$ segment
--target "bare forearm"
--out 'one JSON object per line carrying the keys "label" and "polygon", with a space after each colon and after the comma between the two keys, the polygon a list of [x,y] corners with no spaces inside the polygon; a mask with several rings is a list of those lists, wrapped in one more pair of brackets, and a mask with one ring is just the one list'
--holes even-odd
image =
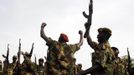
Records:
{"label": "bare forearm", "polygon": [[45,35],[44,28],[46,25],[45,23],[42,23],[40,32],[40,36],[46,41],[48,41],[48,37]]}
{"label": "bare forearm", "polygon": [[79,46],[81,46],[83,43],[83,33],[80,29],[79,33],[80,35],[80,39],[78,45]]}
{"label": "bare forearm", "polygon": [[93,43],[92,39],[90,35],[90,29],[89,27],[87,34],[87,41],[89,45],[93,48]]}

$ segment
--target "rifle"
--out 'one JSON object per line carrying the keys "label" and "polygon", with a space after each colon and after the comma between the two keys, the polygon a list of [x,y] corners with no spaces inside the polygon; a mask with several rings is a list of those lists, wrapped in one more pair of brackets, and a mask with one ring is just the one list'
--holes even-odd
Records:
{"label": "rifle", "polygon": [[19,39],[19,43],[18,52],[18,64],[20,64],[20,60],[21,48],[21,39]]}
{"label": "rifle", "polygon": [[129,75],[131,75],[131,59],[128,48],[127,48],[128,60],[128,69],[127,67]]}
{"label": "rifle", "polygon": [[6,60],[7,63],[9,63],[9,43],[7,46],[7,52],[6,57],[4,54],[2,55]]}
{"label": "rifle", "polygon": [[37,62],[36,55],[34,55],[35,59],[35,63],[37,66]]}
{"label": "rifle", "polygon": [[9,43],[7,46],[7,55],[5,57],[4,53],[2,56],[5,58],[4,65],[3,72],[6,72],[9,64]]}
{"label": "rifle", "polygon": [[31,57],[33,52],[34,47],[34,43],[32,43],[32,47],[30,53]]}
{"label": "rifle", "polygon": [[7,46],[7,54],[6,58],[8,63],[9,63],[9,43]]}
{"label": "rifle", "polygon": [[85,24],[86,28],[86,31],[84,35],[84,38],[86,38],[90,27],[92,23],[92,19],[93,9],[93,0],[90,0],[89,9],[89,15],[86,14],[84,10],[83,15],[86,19],[87,17],[87,24]]}
{"label": "rifle", "polygon": [[21,49],[21,39],[19,39],[19,43],[18,52],[17,57],[18,55],[18,62],[17,60],[16,71],[17,69],[16,73],[17,75],[21,75],[20,68],[20,61]]}

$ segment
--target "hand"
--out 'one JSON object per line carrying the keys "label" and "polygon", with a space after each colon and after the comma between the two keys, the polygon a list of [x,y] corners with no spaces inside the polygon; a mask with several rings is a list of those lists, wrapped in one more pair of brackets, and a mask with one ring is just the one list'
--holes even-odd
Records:
{"label": "hand", "polygon": [[89,27],[88,23],[85,23],[85,29],[88,29]]}
{"label": "hand", "polygon": [[44,28],[47,24],[46,23],[42,23],[41,28]]}
{"label": "hand", "polygon": [[79,30],[79,34],[82,35],[83,33],[83,31],[81,30]]}

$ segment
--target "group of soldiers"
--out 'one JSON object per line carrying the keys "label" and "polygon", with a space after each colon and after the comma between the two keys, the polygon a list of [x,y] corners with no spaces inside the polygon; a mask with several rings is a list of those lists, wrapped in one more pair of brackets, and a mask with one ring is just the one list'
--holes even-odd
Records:
{"label": "group of soldiers", "polygon": [[[21,51],[21,44],[19,40],[19,50],[17,54],[12,57],[12,63],[10,63],[8,57],[9,59],[9,44],[7,47],[7,54],[5,55],[3,54],[2,56],[6,59],[3,61],[3,65],[2,66],[2,61],[0,61],[0,75],[45,75],[43,74],[44,72],[44,60],[45,59],[41,58],[37,61],[39,61],[39,64],[37,64],[36,59],[34,63],[33,61],[32,63],[31,58],[33,51],[34,47],[34,43],[33,42],[32,47],[30,53],[26,52],[25,53]],[[22,61],[24,62],[20,63],[20,55],[23,55],[24,60]]]}
{"label": "group of soldiers", "polygon": [[[46,61],[44,63],[44,58],[40,58],[38,62],[40,63],[38,65],[35,57],[35,62],[33,62],[31,61],[31,57],[33,52],[34,44],[32,44],[32,47],[30,53],[26,52],[25,53],[21,51],[21,44],[19,41],[19,50],[16,56],[13,56],[13,62],[11,63],[10,64],[8,59],[9,55],[9,47],[7,47],[7,55],[1,55],[6,59],[3,61],[3,65],[4,65],[2,68],[2,61],[0,61],[0,75],[85,75],[89,74],[94,75],[133,75],[134,73],[134,67],[132,67],[132,64],[130,56],[128,50],[128,58],[126,59],[122,59],[118,56],[119,52],[118,48],[110,46],[109,40],[112,34],[112,32],[109,28],[103,27],[105,28],[99,28],[98,30],[98,34],[97,36],[98,42],[94,42],[91,37],[90,34],[90,28],[92,24],[92,20],[93,6],[93,2],[94,1],[90,0],[89,9],[89,15],[87,15],[84,11],[83,14],[86,19],[87,17],[87,21],[85,24],[85,33],[83,36],[83,31],[81,30],[78,32],[80,36],[79,42],[74,44],[68,44],[69,40],[67,35],[63,33],[60,34],[58,41],[54,40],[46,35],[44,31],[44,27],[45,28],[47,24],[46,23],[42,23],[40,31],[40,36],[45,40],[47,47],[48,45],[47,55],[45,58]],[[91,56],[92,60],[92,66],[89,68],[85,70],[82,70],[82,64],[76,64],[76,59],[74,56],[75,52],[78,51],[83,44],[83,39],[86,38],[88,44],[94,51]],[[20,61],[20,55],[23,55],[24,59],[24,60],[21,64]]]}
{"label": "group of soldiers", "polygon": [[[80,42],[73,45],[72,44],[68,45],[69,44],[65,43],[69,41],[67,35],[63,33],[60,36],[58,41],[52,40],[52,39],[47,37],[44,32],[44,28],[46,25],[46,23],[42,23],[41,28],[41,32],[40,30],[41,36],[47,43],[48,48],[49,46],[47,53],[47,57],[41,58],[40,57],[38,61],[39,63],[37,65],[36,57],[35,55],[35,59],[34,63],[31,59],[33,52],[34,47],[34,43],[33,42],[32,47],[30,51],[31,52],[25,52],[21,51],[21,38],[19,41],[18,53],[12,57],[12,63],[9,62],[9,43],[7,46],[7,53],[5,56],[3,53],[2,57],[6,59],[2,62],[1,60],[0,63],[0,75],[73,75],[81,71],[82,71],[82,64],[76,64],[76,60],[73,55],[78,49],[79,51],[80,46],[82,45],[83,41],[82,31],[79,31],[80,37]],[[22,61],[24,62],[20,63],[20,56],[22,55],[24,60]],[[45,59],[46,61],[43,60]],[[3,62],[3,66],[2,64]]]}

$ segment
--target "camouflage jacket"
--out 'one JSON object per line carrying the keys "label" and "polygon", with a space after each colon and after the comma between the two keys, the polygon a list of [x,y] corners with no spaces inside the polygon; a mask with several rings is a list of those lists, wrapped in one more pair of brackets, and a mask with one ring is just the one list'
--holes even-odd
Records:
{"label": "camouflage jacket", "polygon": [[113,64],[114,68],[114,75],[125,75],[126,69],[125,65],[122,60],[118,57],[119,58],[114,59],[114,66]]}
{"label": "camouflage jacket", "polygon": [[114,55],[113,51],[112,51],[110,46],[108,42],[106,43],[100,44],[94,43],[93,49],[96,51],[92,53],[92,66],[97,65],[95,64],[99,64],[103,69],[102,71],[99,71],[91,75],[113,75],[113,66],[112,68]]}
{"label": "camouflage jacket", "polygon": [[74,75],[71,73],[75,73],[71,71],[73,71],[73,58],[74,58],[73,56],[76,51],[80,49],[79,48],[77,44],[71,45],[69,45],[65,43],[60,43],[51,39],[50,38],[48,43],[47,41],[47,44],[49,48],[48,47],[47,61],[46,60],[47,66],[46,65],[47,70],[46,68],[47,75],[49,75],[50,72],[51,74],[52,75]]}

